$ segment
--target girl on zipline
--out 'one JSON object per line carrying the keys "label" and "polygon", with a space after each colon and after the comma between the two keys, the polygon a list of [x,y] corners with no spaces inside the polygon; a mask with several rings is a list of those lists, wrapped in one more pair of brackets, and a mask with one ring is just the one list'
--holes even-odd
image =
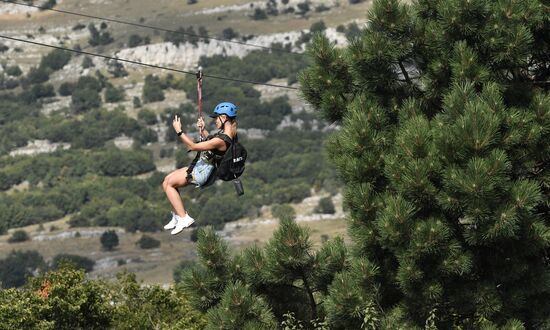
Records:
{"label": "girl on zipline", "polygon": [[231,142],[237,134],[237,126],[236,121],[237,111],[237,107],[233,104],[229,102],[222,102],[215,107],[214,113],[209,116],[215,119],[216,128],[220,131],[217,134],[210,136],[204,128],[205,124],[201,116],[196,123],[200,131],[201,140],[205,139],[205,141],[196,143],[183,132],[180,118],[176,115],[172,124],[177,134],[190,151],[196,151],[200,152],[200,156],[188,167],[177,169],[165,177],[162,185],[168,199],[172,207],[172,218],[169,223],[163,227],[167,230],[172,229],[171,234],[177,234],[194,223],[194,219],[186,212],[178,189],[186,186],[192,184],[198,187],[203,187],[213,182],[214,171],[216,167],[216,163],[220,161]]}

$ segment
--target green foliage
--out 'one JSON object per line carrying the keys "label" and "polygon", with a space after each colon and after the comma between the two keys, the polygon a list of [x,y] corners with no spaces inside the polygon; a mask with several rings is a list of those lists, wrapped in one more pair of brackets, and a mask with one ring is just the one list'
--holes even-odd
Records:
{"label": "green foliage", "polygon": [[122,86],[116,87],[115,88],[112,84],[108,84],[105,89],[105,95],[104,93],[105,101],[105,102],[110,103],[114,103],[119,102],[124,100],[125,96],[124,88]]}
{"label": "green foliage", "polygon": [[88,76],[84,76],[79,78],[73,91],[72,96],[72,106],[76,113],[79,113],[87,111],[93,108],[98,108],[101,104],[101,97],[99,93],[103,88],[102,82],[94,77]]}
{"label": "green foliage", "polygon": [[36,67],[32,67],[27,74],[25,81],[29,84],[38,84],[43,83],[49,80],[49,74],[45,68],[41,66],[37,68]]}
{"label": "green foliage", "polygon": [[128,42],[128,47],[133,48],[138,46],[143,42],[143,38],[140,36],[136,34],[133,34],[129,37]]}
{"label": "green foliage", "polygon": [[86,55],[83,59],[82,63],[82,67],[85,69],[95,66],[91,57],[87,56]]}
{"label": "green foliage", "polygon": [[9,76],[12,76],[17,77],[21,75],[23,73],[18,65],[13,65],[15,66],[10,66],[5,69],[5,73]]}
{"label": "green foliage", "polygon": [[59,254],[54,257],[51,263],[52,270],[57,270],[67,264],[71,264],[73,266],[77,269],[82,269],[86,272],[90,272],[94,269],[95,261],[89,258],[83,256],[71,254],[67,254],[63,253],[64,254]]}
{"label": "green foliage", "polygon": [[294,209],[291,205],[285,204],[279,205],[281,204],[276,204],[271,207],[271,212],[273,216],[274,217],[280,220],[285,219],[292,219],[295,217],[296,213]]}
{"label": "green foliage", "polygon": [[330,196],[328,196],[320,199],[317,206],[315,207],[314,211],[315,213],[328,214],[334,214],[335,212],[335,207]]}
{"label": "green foliage", "polygon": [[[331,137],[327,145],[330,156],[346,186],[345,200],[351,212],[350,235],[354,242],[354,266],[339,275],[333,284],[326,304],[327,318],[333,329],[359,328],[368,314],[372,327],[391,328],[472,328],[517,326],[537,329],[548,323],[549,304],[543,297],[550,292],[547,271],[548,204],[543,197],[548,195],[548,170],[544,167],[549,151],[548,145],[550,100],[547,84],[539,84],[550,76],[540,52],[548,46],[549,17],[538,1],[418,1],[409,6],[394,0],[377,0],[369,13],[369,24],[346,49],[337,48],[321,35],[316,35],[309,50],[316,63],[300,75],[302,94],[329,122],[340,122],[343,128]],[[367,283],[361,278],[370,270],[377,270]]]}
{"label": "green foliage", "polygon": [[222,32],[222,37],[225,39],[229,40],[234,39],[239,37],[239,33],[233,30],[233,28],[229,27],[227,28],[225,28]]}
{"label": "green foliage", "polygon": [[160,85],[160,81],[159,77],[152,75],[146,75],[145,82],[143,88],[142,95],[142,99],[144,103],[148,103],[160,101],[164,101],[164,93]]}
{"label": "green foliage", "polygon": [[108,283],[107,282],[86,280],[84,270],[76,270],[65,265],[58,270],[50,272],[33,280],[23,289],[0,290],[0,329],[146,329],[169,328],[199,330],[205,327],[206,317],[193,309],[184,295],[179,291],[172,288],[166,290],[156,286],[145,286],[137,282],[134,274],[119,274],[116,281]]}
{"label": "green foliage", "polygon": [[62,50],[58,49],[55,49],[43,57],[42,58],[40,64],[40,68],[47,69],[53,71],[57,71],[61,69],[69,62],[71,58],[71,54],[67,51]]}
{"label": "green foliage", "polygon": [[139,120],[143,122],[147,125],[153,125],[157,123],[157,115],[152,111],[148,109],[142,109],[138,112],[137,116]]}
{"label": "green foliage", "polygon": [[14,231],[8,240],[8,243],[15,243],[22,242],[30,240],[30,238],[27,232],[23,230],[18,230]]}
{"label": "green foliage", "polygon": [[93,23],[88,24],[88,28],[90,35],[88,42],[91,46],[95,46],[106,45],[112,43],[114,40],[108,31],[101,31],[97,30],[97,29]]}
{"label": "green foliage", "polygon": [[73,83],[67,82],[65,82],[61,84],[58,89],[58,93],[62,96],[68,96],[72,95],[76,85]]}
{"label": "green foliage", "polygon": [[[328,242],[316,254],[312,249],[308,231],[291,220],[285,218],[265,248],[251,247],[234,257],[229,256],[226,245],[212,230],[199,229],[199,238],[197,248],[199,256],[197,266],[187,271],[179,283],[190,296],[190,300],[195,307],[207,312],[209,328],[223,328],[236,329],[247,328],[254,329],[275,327],[272,323],[275,317],[280,319],[289,312],[294,313],[300,322],[311,325],[317,329],[326,329],[326,325],[319,320],[318,304],[321,296],[325,294],[336,273],[344,269],[346,262],[346,251],[341,239]],[[233,327],[230,322],[236,322]]]}
{"label": "green foliage", "polygon": [[311,33],[321,33],[325,31],[326,30],[326,26],[323,20],[320,21],[316,22],[311,25],[310,30]]}
{"label": "green foliage", "polygon": [[12,251],[6,258],[0,260],[0,283],[3,288],[22,287],[25,283],[27,278],[45,269],[46,265],[42,256],[36,251]]}
{"label": "green foliage", "polygon": [[108,230],[103,233],[100,238],[100,241],[103,248],[108,251],[112,251],[119,243],[119,239],[118,236],[115,231],[111,230]]}
{"label": "green foliage", "polygon": [[160,241],[150,236],[146,235],[142,235],[142,237],[135,243],[142,249],[150,249],[157,248],[161,245]]}

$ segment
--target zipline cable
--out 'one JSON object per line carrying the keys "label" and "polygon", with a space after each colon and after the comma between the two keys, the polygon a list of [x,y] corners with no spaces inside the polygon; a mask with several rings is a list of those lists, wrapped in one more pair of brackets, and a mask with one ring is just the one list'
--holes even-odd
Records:
{"label": "zipline cable", "polygon": [[109,18],[107,18],[91,15],[73,12],[51,8],[47,8],[37,5],[30,4],[7,0],[0,0],[2,2],[23,6],[37,8],[41,10],[47,10],[72,15],[95,19],[116,23],[151,29],[166,32],[190,36],[202,39],[215,40],[222,42],[232,43],[252,47],[275,51],[304,56],[306,54],[294,52],[283,48],[276,48],[232,40],[222,38],[205,36],[174,30],[132,22]]}
{"label": "zipline cable", "polygon": [[[110,56],[78,50],[57,46],[48,44],[1,35],[0,34],[0,38],[46,47],[87,55],[122,62],[138,65],[159,69],[180,73],[188,74],[196,76],[196,72],[193,72],[146,63],[125,59]],[[266,83],[257,82],[245,80],[212,75],[203,74],[202,76],[214,79],[230,81],[234,82],[250,84],[255,85],[262,85],[272,87],[289,89],[294,90],[298,90],[298,88],[288,86]]]}

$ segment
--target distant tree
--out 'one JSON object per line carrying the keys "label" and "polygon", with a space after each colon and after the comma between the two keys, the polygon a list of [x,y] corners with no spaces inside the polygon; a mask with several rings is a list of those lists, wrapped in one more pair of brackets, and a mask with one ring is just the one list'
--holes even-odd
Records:
{"label": "distant tree", "polygon": [[274,217],[280,220],[283,219],[292,219],[294,218],[296,214],[295,210],[291,205],[287,204],[276,204],[271,207],[271,212],[273,216]]}
{"label": "distant tree", "polygon": [[16,243],[21,242],[28,241],[30,238],[28,234],[25,230],[17,230],[13,232],[11,236],[8,240],[9,243]]}
{"label": "distant tree", "polygon": [[199,36],[204,37],[199,40],[207,44],[211,41],[208,38],[208,30],[203,26],[199,26],[198,32]]}
{"label": "distant tree", "polygon": [[128,76],[128,73],[124,66],[122,62],[115,60],[113,60],[108,62],[108,72],[110,73],[116,78]]}
{"label": "distant tree", "polygon": [[142,249],[150,249],[157,248],[161,245],[160,241],[148,235],[142,235],[142,237],[135,243]]}
{"label": "distant tree", "polygon": [[198,0],[187,0],[187,4],[192,5],[198,3]]}
{"label": "distant tree", "polygon": [[52,261],[52,269],[56,270],[60,268],[63,263],[70,263],[78,269],[82,269],[86,272],[90,272],[94,269],[95,261],[89,258],[83,256],[71,254],[66,254],[62,253],[64,254],[59,254],[54,257]]}
{"label": "distant tree", "polygon": [[253,19],[256,20],[264,20],[268,18],[267,14],[265,10],[259,8],[255,8],[254,12],[252,16]]}
{"label": "distant tree", "polygon": [[87,56],[85,56],[82,62],[82,67],[85,69],[95,66],[91,57]]}
{"label": "distant tree", "polygon": [[119,240],[118,236],[115,231],[111,230],[110,230],[103,233],[100,238],[100,241],[103,248],[108,251],[112,251],[115,247],[119,245]]}
{"label": "distant tree", "polygon": [[164,100],[164,93],[160,85],[160,80],[158,76],[152,75],[146,75],[145,82],[143,87],[142,96],[143,102],[146,103],[155,102]]}
{"label": "distant tree", "polygon": [[95,108],[99,107],[101,104],[101,98],[99,92],[95,90],[86,88],[84,89],[78,89],[78,88],[73,91],[72,96],[72,106],[74,110],[78,113],[86,111]]}
{"label": "distant tree", "polygon": [[157,115],[152,111],[148,109],[143,109],[138,112],[138,120],[142,121],[146,124],[149,125],[153,125],[157,123]]}
{"label": "distant tree", "polygon": [[42,67],[32,67],[27,74],[26,81],[30,84],[39,84],[45,82],[49,80],[49,75],[46,69]]}
{"label": "distant tree", "polygon": [[84,24],[78,23],[72,27],[72,30],[75,31],[81,30],[87,27]]}
{"label": "distant tree", "polygon": [[311,25],[310,30],[311,33],[322,32],[326,30],[326,26],[323,20],[316,22]]}
{"label": "distant tree", "polygon": [[90,36],[88,42],[91,46],[106,45],[114,41],[114,39],[113,39],[108,31],[102,31],[107,28],[107,25],[104,23],[101,24],[101,31],[98,31],[94,24],[90,23],[88,26],[88,29],[90,33]]}
{"label": "distant tree", "polygon": [[5,258],[7,259],[0,260],[0,283],[3,288],[20,287],[25,284],[27,277],[31,277],[37,272],[45,269],[46,265],[42,256],[36,251],[13,251]]}
{"label": "distant tree", "polygon": [[18,65],[13,65],[15,66],[11,66],[7,67],[5,71],[8,76],[12,76],[17,77],[21,75],[22,73],[22,71]]}
{"label": "distant tree", "polygon": [[227,28],[225,28],[222,32],[222,37],[229,40],[232,39],[237,38],[239,37],[239,33],[235,31],[234,30],[233,28],[229,27]]}
{"label": "distant tree", "polygon": [[0,53],[3,53],[7,51],[8,49],[9,51],[9,47],[4,44],[1,44],[0,42]]}
{"label": "distant tree", "polygon": [[71,54],[67,51],[62,50],[58,49],[55,49],[43,57],[42,58],[40,64],[40,68],[51,69],[49,70],[56,71],[61,69],[71,60]]}
{"label": "distant tree", "polygon": [[65,82],[61,84],[58,89],[58,93],[62,96],[70,96],[74,90],[76,85],[77,84],[69,82]]}
{"label": "distant tree", "polygon": [[184,27],[180,27],[174,32],[166,32],[164,37],[164,41],[166,42],[170,42],[177,46],[180,46],[178,45],[186,42],[188,38],[187,39],[186,31]]}
{"label": "distant tree", "polygon": [[139,97],[138,96],[134,96],[133,99],[133,107],[136,108],[140,108],[141,106],[141,101]]}
{"label": "distant tree", "polygon": [[308,1],[307,1],[296,4],[298,9],[299,9],[299,13],[300,15],[304,15],[308,12],[310,11],[310,5]]}
{"label": "distant tree", "polygon": [[119,102],[124,100],[125,96],[124,88],[122,86],[116,87],[115,88],[112,84],[108,84],[104,91],[105,102],[110,103],[114,103]]}
{"label": "distant tree", "polygon": [[40,5],[39,9],[41,10],[45,10],[53,8],[57,3],[56,0],[47,0],[41,5]]}
{"label": "distant tree", "polygon": [[132,48],[135,47],[139,46],[143,41],[143,38],[140,36],[136,34],[132,34],[129,38],[128,43],[128,47]]}
{"label": "distant tree", "polygon": [[314,211],[315,213],[328,214],[334,214],[335,212],[335,207],[333,203],[332,199],[329,195],[328,197],[324,197],[319,200],[318,204],[315,208]]}
{"label": "distant tree", "polygon": [[356,4],[366,1],[364,0],[348,0],[350,4]]}

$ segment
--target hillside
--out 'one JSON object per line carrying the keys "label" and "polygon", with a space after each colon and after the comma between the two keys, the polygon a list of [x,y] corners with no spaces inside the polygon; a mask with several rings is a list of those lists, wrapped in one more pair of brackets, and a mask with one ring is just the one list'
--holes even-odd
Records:
{"label": "hillside", "polygon": [[[38,251],[49,262],[60,253],[76,254],[96,261],[91,277],[109,277],[124,269],[132,271],[148,283],[170,284],[173,268],[183,261],[195,259],[194,244],[189,239],[190,231],[174,238],[159,230],[167,214],[167,205],[160,184],[164,175],[190,161],[168,124],[175,113],[182,115],[188,132],[192,132],[196,115],[196,94],[194,77],[125,63],[121,66],[97,57],[72,54],[68,57],[49,48],[1,39],[2,49],[0,65],[0,93],[5,96],[0,105],[0,234],[0,261],[14,250]],[[88,18],[11,4],[0,4],[0,28],[2,35],[193,72],[201,64],[206,74],[297,87],[296,73],[307,65],[307,57],[297,54],[272,52],[239,44],[246,43],[268,47],[278,44],[296,53],[303,53],[311,36],[310,29],[321,31],[342,47],[364,19],[368,1],[352,5],[345,1],[309,1],[306,8],[303,1],[200,1],[192,6],[179,1],[136,2],[94,1],[58,2],[53,9],[132,22],[170,30],[193,31],[216,38],[231,39],[237,43],[206,39],[197,40],[168,32]],[[198,226],[214,225],[231,245],[240,248],[267,241],[277,222],[270,213],[271,205],[292,204],[297,214],[297,221],[310,225],[314,242],[338,235],[345,235],[339,183],[322,150],[322,139],[336,127],[323,124],[304,102],[296,90],[234,83],[205,79],[203,97],[206,112],[219,100],[229,98],[241,106],[240,134],[250,152],[250,161],[243,180],[247,194],[237,201],[230,185],[218,185],[203,192],[183,190],[184,201],[198,220]],[[120,236],[120,246],[113,252],[102,251],[98,236],[113,228]],[[336,205],[337,213],[327,217],[313,214],[321,195],[327,197]],[[162,242],[160,248],[142,251],[134,244],[144,232]],[[16,230],[25,230],[32,240],[20,243],[6,242]],[[258,11],[267,16],[254,19]]]}

